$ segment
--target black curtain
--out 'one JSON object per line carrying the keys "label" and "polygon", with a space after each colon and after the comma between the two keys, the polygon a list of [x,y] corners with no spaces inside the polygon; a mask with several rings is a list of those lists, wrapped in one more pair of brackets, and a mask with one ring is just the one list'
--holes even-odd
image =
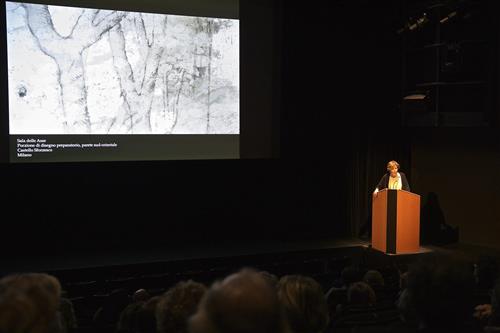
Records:
{"label": "black curtain", "polygon": [[353,131],[352,146],[352,154],[350,172],[349,176],[350,182],[347,189],[349,206],[348,210],[351,223],[351,236],[358,236],[363,228],[371,228],[371,203],[372,193],[380,179],[386,171],[386,165],[389,160],[396,160],[400,165],[400,170],[406,174],[409,180],[411,188],[411,141],[409,135],[406,135],[403,130],[399,129],[394,130],[386,129],[379,131],[363,129],[358,129]]}

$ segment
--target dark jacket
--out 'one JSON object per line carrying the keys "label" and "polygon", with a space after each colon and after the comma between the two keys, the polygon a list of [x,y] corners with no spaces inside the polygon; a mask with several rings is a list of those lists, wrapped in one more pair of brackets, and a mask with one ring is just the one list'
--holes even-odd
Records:
{"label": "dark jacket", "polygon": [[[380,180],[377,186],[378,189],[380,190],[388,188],[389,181],[389,177],[390,177],[389,173],[386,173]],[[409,184],[405,175],[403,172],[399,172],[400,176],[401,176],[402,186],[402,190],[408,191],[411,192]]]}

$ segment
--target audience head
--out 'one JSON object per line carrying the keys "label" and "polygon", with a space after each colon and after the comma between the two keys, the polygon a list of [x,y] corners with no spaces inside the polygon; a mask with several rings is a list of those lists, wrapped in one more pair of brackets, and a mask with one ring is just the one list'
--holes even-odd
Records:
{"label": "audience head", "polygon": [[137,325],[137,319],[139,311],[141,311],[144,302],[134,302],[125,307],[125,308],[121,313],[118,322],[117,327],[117,331],[121,333],[125,333],[134,332]]}
{"label": "audience head", "polygon": [[178,283],[162,295],[156,310],[156,315],[157,329],[158,333],[183,333],[187,332],[187,322],[190,316],[196,312],[199,303],[207,289],[203,284],[191,280],[187,281],[183,281]]}
{"label": "audience head", "polygon": [[135,291],[132,297],[133,302],[140,302],[140,301],[144,302],[150,299],[151,296],[150,295],[148,291],[144,289],[137,289],[139,290]]}
{"label": "audience head", "polygon": [[121,312],[118,324],[118,332],[123,333],[156,333],[156,309],[161,297],[157,296],[144,301],[135,302],[130,304]]}
{"label": "audience head", "polygon": [[98,325],[109,325],[116,324],[119,320],[119,318],[123,310],[127,307],[131,300],[128,293],[127,289],[120,288],[111,291],[109,295],[105,298],[101,306],[94,315],[93,321]]}
{"label": "audience head", "polygon": [[5,277],[0,280],[0,333],[15,333],[19,332],[40,333],[52,332],[57,329],[60,329],[57,314],[61,292],[61,287],[59,281],[54,277],[47,274],[39,273],[26,273],[24,274],[12,275]]}
{"label": "audience head", "polygon": [[383,287],[385,283],[382,275],[379,271],[375,270],[370,270],[365,273],[365,274],[363,278],[363,281],[372,287],[372,288]]}
{"label": "audience head", "polygon": [[349,287],[347,295],[347,300],[349,305],[358,306],[372,306],[376,304],[376,296],[374,291],[371,286],[364,282],[355,282]]}
{"label": "audience head", "polygon": [[327,327],[329,320],[329,313],[327,304],[322,287],[318,282],[311,278],[298,275],[287,275],[280,279],[277,287],[278,291],[278,296],[284,309],[285,316],[288,322],[290,329],[293,333],[312,333],[323,332]]}
{"label": "audience head", "polygon": [[419,324],[430,329],[449,329],[453,326],[459,326],[463,324],[464,320],[471,317],[473,280],[473,276],[468,264],[463,261],[447,256],[436,255],[427,257],[411,266],[408,273],[408,301],[415,311]]}
{"label": "audience head", "polygon": [[277,287],[278,281],[279,283],[279,278],[274,274],[271,273],[267,271],[260,271],[259,273],[263,275],[263,276],[273,287]]}
{"label": "audience head", "polygon": [[61,297],[60,301],[59,310],[59,311],[61,315],[61,322],[62,326],[66,332],[76,329],[77,325],[77,320],[72,301],[65,297]]}
{"label": "audience head", "polygon": [[142,303],[142,307],[140,309],[137,314],[136,331],[134,332],[141,333],[156,333],[157,331],[156,311],[158,304],[160,300],[160,296],[155,296]]}
{"label": "audience head", "polygon": [[244,269],[236,273],[230,275],[223,280],[215,282],[205,294],[195,314],[189,321],[189,333],[195,333],[276,333],[283,332],[283,320],[281,308],[277,296],[276,290],[262,274],[251,269]]}
{"label": "audience head", "polygon": [[21,333],[33,331],[39,332],[43,332],[43,330],[31,330],[34,328],[42,326],[36,322],[42,321],[40,312],[36,307],[33,301],[24,293],[15,291],[7,291],[9,292],[2,291],[0,298],[0,333]]}

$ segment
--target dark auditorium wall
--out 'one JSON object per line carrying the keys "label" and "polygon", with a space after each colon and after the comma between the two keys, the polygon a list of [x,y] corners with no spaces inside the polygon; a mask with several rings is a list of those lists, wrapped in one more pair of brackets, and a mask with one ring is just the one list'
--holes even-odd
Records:
{"label": "dark auditorium wall", "polygon": [[414,190],[422,196],[422,204],[425,204],[429,192],[436,193],[445,218],[446,223],[459,228],[459,242],[488,247],[500,248],[499,238],[500,230],[500,134],[499,128],[431,128],[415,130],[412,142],[412,151],[411,155]]}
{"label": "dark auditorium wall", "polygon": [[285,43],[283,51],[284,71],[284,90],[282,126],[282,156],[294,158],[292,164],[303,169],[308,194],[305,198],[310,211],[315,213],[309,219],[321,219],[324,224],[346,224],[342,234],[324,234],[331,237],[356,235],[359,227],[367,219],[370,194],[384,170],[387,159],[402,158],[406,150],[399,144],[405,140],[399,136],[400,118],[398,107],[401,91],[402,43],[397,31],[401,23],[402,0],[378,2],[365,0],[361,1],[339,0],[335,1],[313,1],[305,5],[299,2],[287,2],[285,6]]}

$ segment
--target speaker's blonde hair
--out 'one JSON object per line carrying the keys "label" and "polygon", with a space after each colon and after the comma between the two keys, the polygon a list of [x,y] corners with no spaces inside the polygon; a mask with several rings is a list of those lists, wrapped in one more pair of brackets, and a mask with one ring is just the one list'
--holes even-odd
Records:
{"label": "speaker's blonde hair", "polygon": [[387,163],[387,171],[389,171],[395,168],[397,168],[399,171],[400,166],[398,162],[393,160],[392,160]]}

